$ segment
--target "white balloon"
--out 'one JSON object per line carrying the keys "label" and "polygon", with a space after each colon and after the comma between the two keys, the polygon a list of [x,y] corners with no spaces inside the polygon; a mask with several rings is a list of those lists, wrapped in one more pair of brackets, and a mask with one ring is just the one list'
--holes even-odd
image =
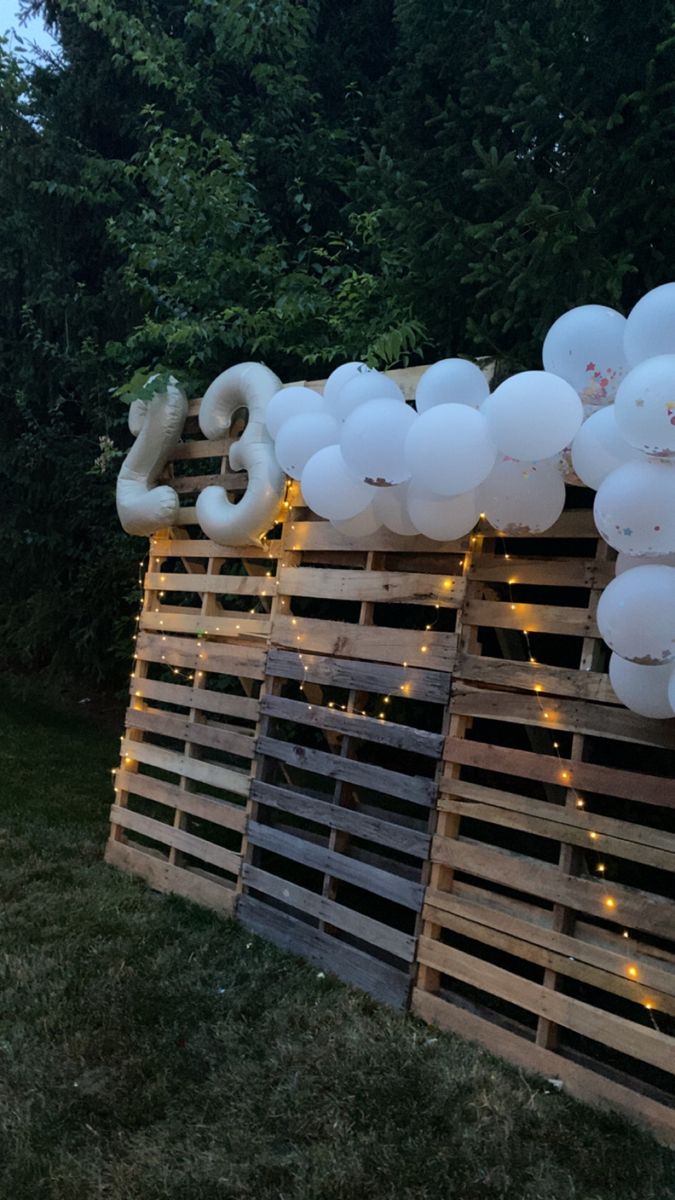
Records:
{"label": "white balloon", "polygon": [[354,409],[342,424],[339,439],[344,460],[357,478],[378,485],[399,483],[408,479],[410,473],[406,463],[404,449],[407,436],[412,426],[418,419],[414,409],[405,404],[393,404],[388,398],[370,401]]}
{"label": "white balloon", "polygon": [[328,405],[334,407],[336,402],[338,393],[346,383],[358,374],[369,370],[365,363],[352,361],[343,364],[335,369],[328,377],[325,383],[323,394],[324,398]]}
{"label": "white balloon", "polygon": [[301,475],[301,489],[306,505],[319,515],[332,521],[348,519],[362,512],[371,503],[375,489],[355,479],[346,466],[338,445],[331,445],[320,450],[309,459]]}
{"label": "white balloon", "polygon": [[543,347],[543,363],[545,370],[561,377],[571,385],[585,403],[597,405],[611,403],[619,383],[628,368],[624,353],[623,343],[626,320],[620,313],[606,306],[590,304],[574,308],[557,319],[547,333]]}
{"label": "white balloon", "polygon": [[345,420],[355,408],[372,400],[379,399],[385,399],[396,402],[405,403],[403,392],[391,378],[374,370],[365,369],[356,374],[339,389],[334,401],[334,408],[339,418]]}
{"label": "white balloon", "polygon": [[647,459],[623,464],[606,477],[597,492],[594,505],[594,517],[599,533],[608,544],[631,555],[657,555],[675,553],[675,465],[666,461]]}
{"label": "white balloon", "polygon": [[543,371],[529,371],[514,375],[501,384],[482,404],[481,411],[486,417],[499,450],[506,456],[525,461],[536,461],[554,456],[570,444],[582,423],[583,411],[580,399],[569,383],[557,376]]}
{"label": "white balloon", "polygon": [[623,658],[647,666],[656,666],[675,660],[675,568],[664,566],[641,566],[612,580],[601,595],[597,611],[597,622],[601,635],[610,648]]}
{"label": "white balloon", "polygon": [[434,540],[447,541],[454,541],[463,537],[475,526],[480,514],[480,508],[476,489],[462,494],[448,497],[430,495],[409,486],[408,497],[408,511],[411,520],[418,532]]}
{"label": "white balloon", "polygon": [[402,536],[410,536],[417,535],[418,531],[410,519],[407,508],[408,494],[408,485],[404,483],[392,487],[384,488],[378,488],[373,504],[374,509],[383,526],[395,533]]}
{"label": "white balloon", "polygon": [[615,566],[615,576],[622,575],[625,571],[644,565],[663,565],[675,567],[675,553],[671,554],[638,556],[633,555],[629,555],[622,551],[618,555]]}
{"label": "white balloon", "polygon": [[306,412],[289,419],[283,423],[275,440],[275,453],[278,462],[286,474],[299,481],[307,460],[320,449],[339,442],[340,426],[336,418],[325,412]]}
{"label": "white balloon", "polygon": [[614,652],[609,659],[609,678],[617,698],[630,710],[642,716],[659,719],[670,718],[673,714],[668,692],[669,683],[675,673],[671,662],[661,666],[645,666],[623,659]]}
{"label": "white balloon", "polygon": [[370,536],[379,530],[382,524],[375,511],[373,502],[364,511],[351,518],[331,522],[334,528],[348,540]]}
{"label": "white balloon", "polygon": [[614,404],[596,411],[585,420],[572,442],[571,453],[572,465],[577,476],[587,486],[595,491],[610,473],[625,462],[641,459],[641,454],[622,437],[617,425]]}
{"label": "white balloon", "polygon": [[616,423],[619,431],[626,441],[644,453],[667,456],[675,455],[675,353],[648,359],[633,368],[621,384],[617,393],[615,404]]}
{"label": "white balloon", "polygon": [[515,535],[531,532],[541,532],[548,529],[557,521],[563,510],[565,502],[565,485],[556,459],[535,463],[527,463],[502,458],[479,489],[480,506],[490,524],[498,531]]}
{"label": "white balloon", "polygon": [[405,450],[406,460],[412,481],[415,487],[444,496],[457,495],[473,489],[485,479],[495,465],[497,450],[487,422],[482,413],[465,405],[447,404],[433,407],[418,417],[407,436]]}
{"label": "white balloon", "polygon": [[675,283],[667,283],[650,291],[638,301],[628,316],[624,336],[624,348],[627,360],[631,367],[649,358],[660,355],[675,353]]}
{"label": "white balloon", "polygon": [[421,377],[417,385],[415,400],[417,411],[422,413],[438,405],[452,403],[478,408],[489,393],[489,384],[483,373],[477,365],[469,361],[456,358],[440,360],[428,368]]}
{"label": "white balloon", "polygon": [[300,414],[311,412],[328,412],[328,407],[323,397],[311,389],[298,385],[293,385],[281,389],[272,396],[267,406],[265,417],[267,428],[272,438],[276,438],[283,423]]}

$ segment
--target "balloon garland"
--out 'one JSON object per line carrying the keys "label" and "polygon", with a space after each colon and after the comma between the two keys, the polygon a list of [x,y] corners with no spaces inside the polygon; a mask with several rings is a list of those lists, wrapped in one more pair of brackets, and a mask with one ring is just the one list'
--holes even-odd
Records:
{"label": "balloon garland", "polygon": [[[342,363],[328,378],[322,395],[304,386],[279,387],[279,380],[262,364],[244,363],[225,372],[207,390],[199,417],[208,440],[224,435],[238,407],[247,408],[250,422],[231,452],[232,467],[249,471],[248,490],[235,506],[221,487],[206,488],[196,502],[196,518],[209,537],[223,544],[248,544],[262,538],[280,508],[287,476],[300,481],[305,503],[349,539],[368,536],[383,527],[400,536],[455,541],[469,534],[481,515],[503,536],[546,532],[560,517],[565,504],[565,475],[571,468],[582,483],[596,491],[594,518],[601,537],[618,552],[616,575],[599,600],[599,630],[611,650],[610,676],[617,698],[640,715],[662,718],[675,715],[675,282],[645,294],[627,317],[603,305],[583,305],[564,314],[550,327],[543,345],[543,370],[521,371],[490,392],[484,373],[472,362],[452,357],[431,365],[420,378],[413,408],[393,379],[359,362]],[[188,403],[172,377],[150,399],[131,406],[130,427],[137,438],[120,471],[117,488],[118,514],[126,532],[145,535],[176,520],[179,503],[175,490],[156,482],[180,435]]]}
{"label": "balloon garland", "polygon": [[419,380],[413,408],[391,378],[358,362],[344,363],[329,376],[322,394],[298,385],[282,389],[270,401],[266,422],[280,467],[300,483],[306,504],[348,537],[367,536],[383,526],[402,537],[424,536],[444,542],[465,537],[481,515],[502,535],[545,532],[559,519],[565,504],[564,476],[571,468],[582,483],[597,492],[593,513],[600,536],[619,552],[615,578],[602,595],[598,610],[599,631],[612,651],[609,676],[618,699],[638,714],[659,719],[675,715],[675,282],[652,290],[637,303],[628,318],[604,305],[583,305],[564,314],[550,327],[543,345],[543,370],[524,371],[507,379],[492,394],[480,367],[464,359],[445,359],[429,367]]}

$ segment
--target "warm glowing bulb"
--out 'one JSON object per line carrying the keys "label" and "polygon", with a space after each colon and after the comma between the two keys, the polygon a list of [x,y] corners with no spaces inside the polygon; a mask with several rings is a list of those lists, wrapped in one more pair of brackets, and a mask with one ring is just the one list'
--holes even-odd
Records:
{"label": "warm glowing bulb", "polygon": [[591,832],[590,831],[589,836],[592,840],[597,840],[598,836],[599,835],[595,832]]}
{"label": "warm glowing bulb", "polygon": [[638,969],[635,965],[631,965],[627,967],[627,974],[633,979],[637,979],[639,973]]}
{"label": "warm glowing bulb", "polygon": [[599,873],[603,873],[607,870],[605,864],[601,863],[597,865],[596,869]]}
{"label": "warm glowing bulb", "polygon": [[606,908],[611,910],[616,908],[616,900],[612,897],[606,897],[604,900],[604,904]]}

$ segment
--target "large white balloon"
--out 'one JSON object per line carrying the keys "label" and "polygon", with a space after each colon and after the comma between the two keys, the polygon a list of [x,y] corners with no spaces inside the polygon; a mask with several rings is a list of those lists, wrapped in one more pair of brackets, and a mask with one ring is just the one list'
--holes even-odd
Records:
{"label": "large white balloon", "polygon": [[429,367],[421,377],[417,385],[415,398],[417,411],[422,413],[437,405],[453,403],[478,408],[489,393],[489,384],[483,373],[477,365],[467,360],[452,358],[442,360]]}
{"label": "large white balloon", "polygon": [[617,698],[627,707],[639,715],[650,718],[662,719],[671,717],[673,713],[668,694],[668,685],[675,669],[670,662],[662,666],[645,666],[623,659],[614,652],[609,659],[609,678]]}
{"label": "large white balloon", "polygon": [[624,552],[619,552],[615,566],[615,576],[622,575],[625,571],[644,565],[663,565],[675,567],[675,553],[671,554],[648,556],[633,556],[629,555]]}
{"label": "large white balloon", "polygon": [[598,406],[611,402],[621,379],[627,370],[623,342],[626,320],[620,313],[606,306],[590,304],[574,308],[557,319],[547,333],[543,347],[543,363],[545,370],[564,378],[580,395],[583,402]]}
{"label": "large white balloon", "polygon": [[456,495],[473,489],[485,479],[495,465],[497,450],[487,422],[482,413],[465,405],[452,404],[433,407],[418,417],[407,436],[405,451],[407,464],[413,484],[418,488],[444,496]]}
{"label": "large white balloon", "polygon": [[597,492],[594,505],[595,523],[603,539],[616,549],[631,555],[657,555],[675,553],[675,465],[667,461],[647,460],[624,463],[606,477]]}
{"label": "large white balloon", "polygon": [[335,369],[328,377],[324,386],[323,395],[325,400],[329,406],[335,406],[339,391],[353,378],[359,373],[368,372],[369,368],[364,363],[353,361],[343,364]]}
{"label": "large white balloon", "polygon": [[305,412],[283,422],[275,441],[275,454],[278,462],[286,474],[299,481],[307,461],[320,449],[338,442],[340,434],[340,425],[335,417],[326,412]]}
{"label": "large white balloon", "polygon": [[339,389],[333,403],[335,411],[340,419],[345,420],[350,414],[357,407],[370,401],[384,399],[405,404],[403,392],[391,378],[374,370],[365,369],[359,372],[351,378]]}
{"label": "large white balloon", "polygon": [[395,484],[408,480],[410,473],[406,463],[404,449],[407,436],[412,426],[419,419],[413,408],[405,404],[392,403],[390,399],[370,401],[354,409],[342,424],[339,439],[344,460],[357,478],[376,485]]}
{"label": "large white balloon", "polygon": [[408,511],[411,520],[418,532],[434,540],[454,541],[463,537],[475,526],[480,514],[480,508],[477,490],[470,491],[454,496],[432,496],[409,486],[408,497]]}
{"label": "large white balloon", "polygon": [[581,401],[571,385],[558,376],[542,371],[527,371],[512,376],[499,386],[482,404],[481,411],[486,417],[499,450],[506,456],[525,461],[536,461],[554,456],[570,444],[582,423],[583,411]]}
{"label": "large white balloon", "polygon": [[628,316],[624,336],[624,348],[627,360],[631,367],[651,357],[666,354],[675,354],[675,283],[667,283],[650,291],[638,301]]}
{"label": "large white balloon", "polygon": [[272,438],[276,438],[283,424],[290,419],[303,413],[316,412],[328,412],[328,407],[323,397],[311,389],[298,385],[294,385],[281,389],[272,396],[267,406],[265,417],[267,428]]}
{"label": "large white balloon", "polygon": [[614,404],[594,412],[582,425],[572,442],[571,453],[572,464],[577,476],[586,485],[595,491],[610,473],[625,462],[641,459],[640,453],[623,438],[617,426]]}
{"label": "large white balloon", "polygon": [[378,488],[373,504],[374,510],[382,525],[392,532],[402,536],[412,536],[418,533],[409,516],[407,507],[408,495],[408,485],[404,483],[392,487],[384,488]]}
{"label": "large white balloon", "polygon": [[675,455],[675,353],[648,359],[636,366],[621,383],[616,397],[615,408],[616,421],[619,432],[631,445],[647,454],[668,456]]}
{"label": "large white balloon", "polygon": [[515,535],[520,533],[539,532],[549,529],[561,515],[565,502],[565,485],[556,460],[539,463],[525,463],[509,459],[500,459],[479,490],[480,506],[490,524],[498,531]]}
{"label": "large white balloon", "polygon": [[301,489],[306,504],[318,515],[333,521],[345,520],[363,512],[373,499],[375,489],[355,479],[346,466],[338,445],[332,445],[318,451],[308,461],[301,475]]}
{"label": "large white balloon", "polygon": [[602,636],[611,649],[623,658],[646,666],[659,665],[675,660],[675,568],[664,566],[642,566],[625,573],[611,581],[600,597],[597,612],[597,623]]}
{"label": "large white balloon", "polygon": [[382,524],[375,511],[373,502],[363,511],[350,518],[331,522],[334,528],[348,540],[370,536],[379,530]]}

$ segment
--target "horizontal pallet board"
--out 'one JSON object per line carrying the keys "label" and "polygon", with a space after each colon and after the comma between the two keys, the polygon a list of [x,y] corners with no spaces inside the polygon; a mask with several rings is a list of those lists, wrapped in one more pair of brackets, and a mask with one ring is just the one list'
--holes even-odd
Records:
{"label": "horizontal pallet board", "polygon": [[401,1009],[406,1006],[409,990],[409,977],[405,972],[377,959],[362,950],[337,940],[319,929],[289,914],[262,903],[253,896],[243,895],[239,901],[238,916],[243,925],[252,932],[267,938],[282,949],[301,956],[346,982],[358,986],[380,1001],[394,1008]]}
{"label": "horizontal pallet board", "polygon": [[385,663],[339,659],[302,652],[291,653],[270,649],[267,661],[269,677],[284,678],[376,694],[394,694],[399,697],[439,704],[446,704],[450,693],[449,675],[439,672],[394,666]]}

